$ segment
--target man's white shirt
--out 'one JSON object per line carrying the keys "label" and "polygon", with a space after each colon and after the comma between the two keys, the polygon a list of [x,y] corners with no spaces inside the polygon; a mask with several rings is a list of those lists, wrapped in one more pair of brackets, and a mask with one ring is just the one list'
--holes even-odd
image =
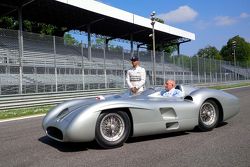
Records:
{"label": "man's white shirt", "polygon": [[130,88],[136,87],[137,88],[139,92],[143,91],[143,87],[145,83],[146,77],[146,73],[145,69],[139,66],[135,67],[137,68],[132,68],[127,71],[126,80],[129,87]]}
{"label": "man's white shirt", "polygon": [[172,89],[168,91],[167,90],[163,90],[159,93],[163,96],[174,97],[183,97],[184,95],[184,93],[178,89],[172,88]]}

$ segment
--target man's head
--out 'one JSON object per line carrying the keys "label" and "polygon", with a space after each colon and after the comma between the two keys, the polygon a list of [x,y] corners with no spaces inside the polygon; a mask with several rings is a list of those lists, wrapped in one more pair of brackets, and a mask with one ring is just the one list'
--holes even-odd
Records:
{"label": "man's head", "polygon": [[165,86],[166,90],[170,90],[175,87],[175,81],[173,80],[168,80],[165,82]]}
{"label": "man's head", "polygon": [[137,67],[139,64],[139,58],[136,56],[132,56],[131,59],[130,59],[133,67]]}

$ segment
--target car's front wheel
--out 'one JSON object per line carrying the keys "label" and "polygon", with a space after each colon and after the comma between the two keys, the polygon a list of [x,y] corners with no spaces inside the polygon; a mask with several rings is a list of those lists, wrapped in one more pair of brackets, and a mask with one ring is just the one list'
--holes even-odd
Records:
{"label": "car's front wheel", "polygon": [[108,112],[105,112],[101,113],[97,120],[95,133],[95,137],[97,142],[101,147],[106,148],[112,148],[122,146],[129,136],[130,131],[131,127],[131,123],[129,118],[126,112],[120,111],[112,111]]}
{"label": "car's front wheel", "polygon": [[200,108],[199,113],[199,124],[198,126],[201,131],[209,131],[216,127],[218,123],[219,117],[219,110],[218,106],[215,102],[215,101],[209,99],[204,102]]}

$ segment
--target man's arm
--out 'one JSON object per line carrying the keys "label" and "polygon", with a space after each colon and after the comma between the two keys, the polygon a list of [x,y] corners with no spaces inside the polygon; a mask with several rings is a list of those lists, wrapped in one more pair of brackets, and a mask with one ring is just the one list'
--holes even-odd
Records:
{"label": "man's arm", "polygon": [[129,71],[128,69],[126,76],[126,81],[128,85],[129,88],[132,88],[133,87],[130,81],[130,78]]}

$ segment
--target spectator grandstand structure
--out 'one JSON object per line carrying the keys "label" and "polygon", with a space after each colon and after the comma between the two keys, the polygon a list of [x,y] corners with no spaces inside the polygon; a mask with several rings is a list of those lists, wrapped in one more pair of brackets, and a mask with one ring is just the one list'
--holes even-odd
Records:
{"label": "spectator grandstand structure", "polygon": [[[150,44],[153,40],[147,37],[151,33],[150,20],[103,4],[99,2],[87,0],[83,1],[77,0],[73,1],[53,0],[28,0],[18,1],[19,0],[10,1],[4,0],[0,2],[0,16],[8,15],[15,16],[17,10],[19,14],[19,21],[23,17],[26,19],[39,21],[56,25],[66,26],[70,29],[76,29],[87,32],[89,39],[88,44],[81,44],[81,46],[70,46],[65,43],[63,37],[49,36],[25,32],[14,30],[0,29],[0,95],[13,94],[67,91],[91,89],[116,88],[122,88],[126,87],[125,78],[126,70],[131,67],[130,60],[131,54],[136,54],[140,57],[141,65],[147,70],[147,77],[146,86],[152,86],[153,62],[152,51],[133,51],[133,47],[129,50],[115,51],[104,46],[101,48],[92,48],[90,42],[91,33],[100,34],[110,39],[119,38],[131,41],[131,47],[134,41],[143,44]],[[204,82],[221,82],[238,79],[249,79],[249,74],[250,70],[232,66],[229,62],[193,57],[185,59],[180,55],[169,55],[163,52],[156,52],[156,85],[162,85],[166,79],[175,79],[177,83],[190,84]],[[194,34],[159,23],[156,23],[156,43],[159,44],[174,41],[186,42],[195,38]]]}

